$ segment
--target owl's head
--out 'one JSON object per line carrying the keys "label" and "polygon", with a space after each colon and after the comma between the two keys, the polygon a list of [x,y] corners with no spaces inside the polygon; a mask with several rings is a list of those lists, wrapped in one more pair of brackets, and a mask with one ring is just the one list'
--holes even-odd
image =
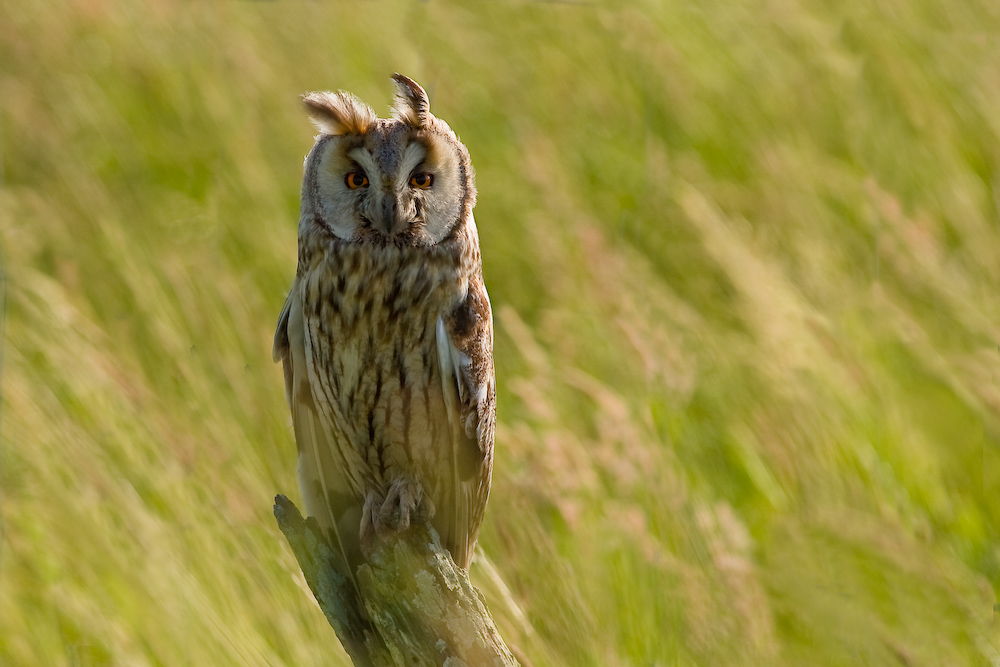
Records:
{"label": "owl's head", "polygon": [[473,172],[467,149],[445,122],[430,114],[428,96],[416,82],[400,74],[393,75],[396,91],[391,119],[378,118],[372,109],[349,92],[306,94],[303,99],[312,120],[321,133],[306,160],[302,197],[302,218],[300,231],[323,231],[343,240],[402,245],[435,245],[447,237],[465,220],[470,219],[476,196]]}

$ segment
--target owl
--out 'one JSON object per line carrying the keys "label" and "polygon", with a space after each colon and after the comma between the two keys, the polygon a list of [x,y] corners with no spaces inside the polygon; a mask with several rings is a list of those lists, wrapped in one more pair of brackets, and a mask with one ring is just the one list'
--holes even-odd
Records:
{"label": "owl", "polygon": [[351,579],[366,549],[382,531],[401,531],[413,521],[430,521],[458,565],[468,570],[490,490],[495,426],[495,389],[492,311],[483,279],[477,227],[472,216],[477,194],[468,150],[446,123],[431,114],[426,93],[414,80],[395,74],[396,92],[391,117],[384,120],[351,93],[309,93],[302,100],[320,133],[304,164],[296,277],[280,315],[274,341],[274,360],[282,363],[298,453],[298,475],[307,514],[315,517]]}

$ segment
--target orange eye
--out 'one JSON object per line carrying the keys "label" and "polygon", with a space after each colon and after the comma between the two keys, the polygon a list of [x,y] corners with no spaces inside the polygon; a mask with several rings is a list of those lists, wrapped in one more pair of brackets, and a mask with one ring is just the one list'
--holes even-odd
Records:
{"label": "orange eye", "polygon": [[367,176],[362,172],[349,172],[345,178],[345,184],[350,189],[355,189],[368,186],[369,182]]}
{"label": "orange eye", "polygon": [[412,187],[423,189],[429,188],[433,182],[433,175],[425,172],[412,175],[409,182]]}

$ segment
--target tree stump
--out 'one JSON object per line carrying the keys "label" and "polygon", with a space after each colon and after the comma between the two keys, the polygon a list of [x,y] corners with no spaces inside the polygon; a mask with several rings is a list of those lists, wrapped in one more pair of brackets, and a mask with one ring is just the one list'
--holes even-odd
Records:
{"label": "tree stump", "polygon": [[295,505],[285,495],[275,497],[274,514],[299,563],[308,584],[324,614],[357,667],[407,667],[426,666],[453,667],[511,667],[519,665],[502,639],[479,591],[472,586],[467,573],[456,565],[450,555],[441,545],[436,532],[427,522],[411,525],[407,530],[380,538],[364,564],[355,573],[357,587],[331,567],[334,555],[313,518],[304,519]]}

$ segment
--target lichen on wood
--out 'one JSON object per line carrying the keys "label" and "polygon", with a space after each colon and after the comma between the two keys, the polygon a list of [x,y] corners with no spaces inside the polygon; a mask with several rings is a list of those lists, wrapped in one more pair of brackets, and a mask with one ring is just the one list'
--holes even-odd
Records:
{"label": "lichen on wood", "polygon": [[471,583],[466,572],[457,566],[441,544],[437,534],[427,522],[412,525],[405,531],[379,536],[364,564],[355,571],[356,587],[332,567],[334,555],[313,519],[304,519],[293,503],[280,494],[275,500],[274,514],[299,563],[308,584],[326,617],[357,667],[466,666],[510,667],[518,664],[502,640],[481,594]]}

